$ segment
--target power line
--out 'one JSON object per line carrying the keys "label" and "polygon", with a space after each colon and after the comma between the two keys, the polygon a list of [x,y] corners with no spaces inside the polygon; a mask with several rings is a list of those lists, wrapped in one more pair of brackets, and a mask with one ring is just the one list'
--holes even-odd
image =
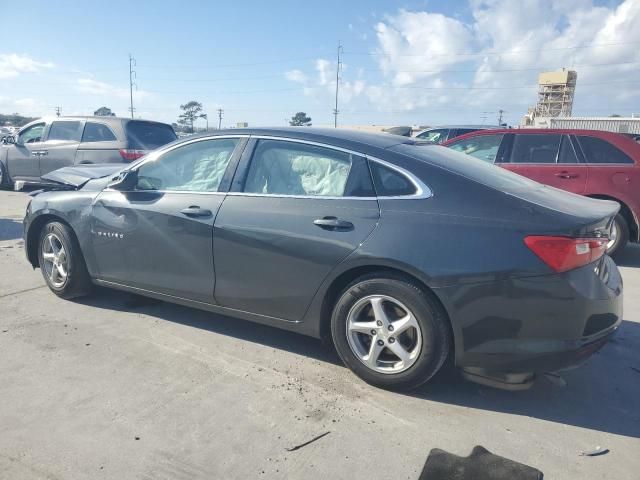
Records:
{"label": "power line", "polygon": [[532,53],[546,51],[560,51],[582,49],[623,45],[636,44],[640,43],[640,41],[632,41],[630,42],[621,42],[597,44],[572,46],[568,47],[546,48],[522,50],[498,51],[492,51],[472,53],[462,52],[457,53],[453,52],[438,54],[402,54],[379,52],[343,52],[347,55],[384,56],[407,57],[432,57],[436,56],[440,57],[461,56],[483,56],[506,55],[526,53]]}

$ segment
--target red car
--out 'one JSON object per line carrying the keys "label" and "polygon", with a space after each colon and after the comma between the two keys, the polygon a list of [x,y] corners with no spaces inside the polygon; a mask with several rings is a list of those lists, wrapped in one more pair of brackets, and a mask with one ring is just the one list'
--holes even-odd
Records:
{"label": "red car", "polygon": [[542,183],[568,191],[594,198],[614,200],[621,204],[621,209],[612,227],[608,249],[610,255],[620,251],[628,241],[639,242],[640,192],[640,144],[629,135],[593,130],[561,129],[501,129],[473,132],[442,143],[445,146],[497,165]]}

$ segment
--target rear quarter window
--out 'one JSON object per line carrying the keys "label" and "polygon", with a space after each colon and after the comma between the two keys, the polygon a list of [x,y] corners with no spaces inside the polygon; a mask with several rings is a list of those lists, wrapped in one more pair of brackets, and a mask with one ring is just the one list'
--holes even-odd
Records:
{"label": "rear quarter window", "polygon": [[99,123],[87,122],[84,130],[81,142],[92,142],[113,141],[117,140],[115,136],[108,126]]}
{"label": "rear quarter window", "polygon": [[602,164],[634,164],[633,160],[623,152],[610,143],[600,138],[588,136],[576,136],[581,146],[587,163]]}
{"label": "rear quarter window", "polygon": [[133,120],[127,122],[125,129],[127,138],[128,148],[132,149],[147,150],[152,150],[169,143],[173,142],[177,137],[173,129],[170,125],[159,123]]}

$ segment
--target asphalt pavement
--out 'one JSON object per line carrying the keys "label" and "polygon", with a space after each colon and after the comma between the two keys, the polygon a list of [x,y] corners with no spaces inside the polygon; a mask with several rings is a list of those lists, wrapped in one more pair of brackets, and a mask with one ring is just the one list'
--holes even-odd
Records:
{"label": "asphalt pavement", "polygon": [[[21,220],[29,197],[23,193],[3,191],[0,196],[0,479],[187,479],[248,478],[417,479],[430,450],[435,447],[466,456],[478,444],[495,453],[540,469],[548,479],[640,479],[640,246],[628,247],[619,260],[625,284],[625,319],[616,337],[582,367],[562,373],[562,382],[540,378],[528,392],[508,392],[468,383],[450,364],[427,385],[411,394],[392,393],[368,386],[341,365],[334,351],[314,339],[238,320],[100,288],[92,296],[72,301],[60,300],[48,290],[38,270],[32,270],[24,257]],[[609,453],[593,457],[579,455],[598,446],[609,449]],[[325,436],[295,450],[289,450],[327,432]]]}

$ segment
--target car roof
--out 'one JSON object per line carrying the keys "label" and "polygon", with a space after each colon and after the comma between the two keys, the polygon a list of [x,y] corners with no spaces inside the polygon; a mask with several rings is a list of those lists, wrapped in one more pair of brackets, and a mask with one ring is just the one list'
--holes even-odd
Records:
{"label": "car roof", "polygon": [[477,125],[468,124],[464,125],[447,125],[435,126],[423,129],[422,131],[426,131],[440,129],[465,129],[472,128],[481,130],[482,129],[501,129],[505,128],[500,126],[486,125]]}
{"label": "car roof", "polygon": [[454,142],[478,136],[501,134],[560,134],[583,135],[596,136],[604,138],[614,138],[619,139],[626,136],[624,134],[613,132],[599,130],[579,129],[538,128],[501,128],[499,129],[492,129],[489,131],[477,131],[468,133],[446,141],[442,145],[447,145]]}
{"label": "car roof", "polygon": [[154,123],[159,123],[169,125],[165,122],[159,122],[159,121],[135,118],[112,116],[85,116],[75,115],[73,116],[47,116],[39,118],[29,123],[37,123],[45,121],[47,123],[58,120],[58,121],[71,120],[91,120],[103,122],[119,122],[140,121]]}
{"label": "car roof", "polygon": [[400,144],[406,143],[411,144],[416,143],[415,139],[387,133],[376,133],[345,129],[309,127],[265,127],[261,128],[242,128],[222,130],[186,137],[185,140],[197,138],[225,135],[258,135],[282,137],[346,146],[366,146],[384,149]]}

